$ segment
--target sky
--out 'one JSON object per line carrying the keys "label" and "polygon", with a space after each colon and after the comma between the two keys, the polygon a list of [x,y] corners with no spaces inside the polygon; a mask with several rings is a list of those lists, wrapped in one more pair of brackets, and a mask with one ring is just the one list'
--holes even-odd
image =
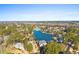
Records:
{"label": "sky", "polygon": [[0,4],[0,21],[78,21],[79,19],[79,4]]}

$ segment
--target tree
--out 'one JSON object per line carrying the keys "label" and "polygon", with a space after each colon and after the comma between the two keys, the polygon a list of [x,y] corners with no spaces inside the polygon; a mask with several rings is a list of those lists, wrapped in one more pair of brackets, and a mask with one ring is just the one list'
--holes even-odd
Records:
{"label": "tree", "polygon": [[33,29],[32,25],[27,25],[27,28],[30,30],[28,31],[31,35]]}
{"label": "tree", "polygon": [[61,44],[55,42],[52,42],[48,43],[45,47],[45,53],[48,54],[57,54],[60,50],[61,52]]}
{"label": "tree", "polygon": [[26,37],[22,35],[18,32],[16,32],[10,35],[9,36],[7,40],[6,39],[6,43],[7,45],[12,43],[16,40],[20,42],[23,42],[23,38]]}
{"label": "tree", "polygon": [[26,38],[23,40],[24,48],[27,49],[27,44],[28,46],[27,42],[28,44],[28,39]]}
{"label": "tree", "polygon": [[77,37],[79,36],[75,35],[78,31],[76,28],[69,28],[65,30],[67,30],[67,32],[65,36],[64,35],[65,43],[69,40],[67,39],[71,39],[75,41],[79,40]]}
{"label": "tree", "polygon": [[4,24],[0,24],[0,35],[3,35],[5,30],[5,25]]}
{"label": "tree", "polygon": [[27,47],[27,51],[31,52],[33,49],[33,47],[31,43],[26,46]]}

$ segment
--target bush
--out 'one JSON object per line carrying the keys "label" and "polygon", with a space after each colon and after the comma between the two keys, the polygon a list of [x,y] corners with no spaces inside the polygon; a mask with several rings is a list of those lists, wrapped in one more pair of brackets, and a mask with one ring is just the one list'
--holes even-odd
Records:
{"label": "bush", "polygon": [[48,43],[45,47],[45,53],[48,54],[57,54],[60,50],[61,52],[61,45],[59,43],[53,42]]}
{"label": "bush", "polygon": [[31,43],[26,46],[27,47],[27,51],[31,52],[33,48],[32,44]]}

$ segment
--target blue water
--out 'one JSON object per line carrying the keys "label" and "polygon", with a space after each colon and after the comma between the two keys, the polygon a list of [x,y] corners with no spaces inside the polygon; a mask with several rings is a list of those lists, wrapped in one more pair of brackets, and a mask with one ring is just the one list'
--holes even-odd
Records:
{"label": "blue water", "polygon": [[33,33],[35,40],[41,41],[39,40],[45,40],[46,42],[50,42],[52,39],[52,35],[47,33],[43,33],[40,31],[38,31],[34,30]]}

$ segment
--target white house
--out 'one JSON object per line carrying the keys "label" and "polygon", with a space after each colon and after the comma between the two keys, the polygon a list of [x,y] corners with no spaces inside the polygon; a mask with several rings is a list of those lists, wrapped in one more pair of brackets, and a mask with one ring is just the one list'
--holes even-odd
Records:
{"label": "white house", "polygon": [[14,44],[13,44],[15,48],[22,49],[20,50],[25,50],[24,47],[24,45],[22,43],[18,42]]}

